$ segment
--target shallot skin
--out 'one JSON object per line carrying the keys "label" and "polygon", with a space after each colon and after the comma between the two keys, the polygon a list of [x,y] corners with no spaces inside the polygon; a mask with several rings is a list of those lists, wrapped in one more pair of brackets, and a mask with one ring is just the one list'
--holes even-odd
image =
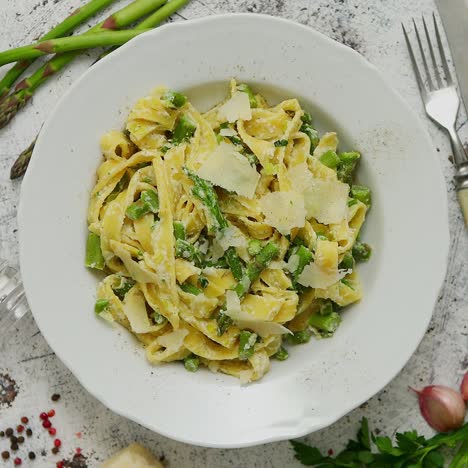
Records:
{"label": "shallot skin", "polygon": [[468,402],[468,371],[466,371],[461,383],[460,388],[460,392],[465,402]]}
{"label": "shallot skin", "polygon": [[466,409],[465,403],[460,393],[448,387],[440,385],[429,385],[420,390],[411,389],[418,394],[420,411],[424,418],[431,427],[439,432],[447,432],[461,427],[464,421]]}

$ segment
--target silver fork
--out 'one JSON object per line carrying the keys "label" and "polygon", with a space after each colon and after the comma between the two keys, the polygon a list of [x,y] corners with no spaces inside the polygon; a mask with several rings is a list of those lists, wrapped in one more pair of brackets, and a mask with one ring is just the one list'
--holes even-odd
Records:
{"label": "silver fork", "polygon": [[432,75],[415,20],[413,18],[413,24],[425,74],[426,80],[422,78],[406,29],[402,23],[403,31],[416,79],[426,111],[430,118],[445,129],[449,133],[456,169],[454,179],[459,201],[464,217],[466,226],[468,227],[468,157],[464,150],[463,145],[455,129],[455,125],[460,103],[459,97],[449,69],[435,15],[433,13],[433,22],[438,50],[443,71],[443,75],[440,71],[425,19],[422,18],[423,26],[432,67]]}
{"label": "silver fork", "polygon": [[0,259],[0,349],[6,341],[13,328],[29,310],[23,286],[18,272],[4,261]]}

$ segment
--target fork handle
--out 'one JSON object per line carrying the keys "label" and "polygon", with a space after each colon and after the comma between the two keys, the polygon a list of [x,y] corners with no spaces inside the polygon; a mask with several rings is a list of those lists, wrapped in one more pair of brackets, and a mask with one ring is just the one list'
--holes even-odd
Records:
{"label": "fork handle", "polygon": [[459,166],[463,164],[468,162],[468,157],[466,153],[463,145],[454,126],[448,129],[448,132],[450,136],[451,143],[454,160],[456,166]]}
{"label": "fork handle", "polygon": [[457,196],[458,194],[458,198],[462,211],[464,217],[465,225],[468,229],[468,188],[466,188],[458,191]]}

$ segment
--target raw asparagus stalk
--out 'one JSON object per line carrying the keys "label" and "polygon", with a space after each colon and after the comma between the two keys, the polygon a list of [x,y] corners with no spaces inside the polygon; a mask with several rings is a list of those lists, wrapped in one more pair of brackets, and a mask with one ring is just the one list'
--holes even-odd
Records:
{"label": "raw asparagus stalk", "polygon": [[0,66],[13,62],[30,59],[34,59],[45,55],[56,54],[62,54],[68,52],[98,47],[102,47],[116,45],[120,45],[132,39],[138,35],[150,30],[151,29],[140,29],[136,30],[111,31],[92,34],[87,33],[80,35],[48,40],[2,52],[0,52]]}
{"label": "raw asparagus stalk", "polygon": [[[52,75],[62,69],[76,58],[82,51],[71,51],[55,57],[38,69],[34,74],[18,83],[13,94],[5,98],[0,104],[0,129],[9,123],[16,114],[29,100],[37,89]],[[127,26],[160,7],[167,0],[135,0],[134,2],[111,15],[106,20],[90,29],[86,34],[96,33],[123,28]]]}
{"label": "raw asparagus stalk", "polygon": [[[66,19],[46,34],[39,39],[44,41],[65,36],[88,19],[115,1],[116,0],[91,0],[89,3],[76,10]],[[34,60],[22,60],[13,66],[6,74],[0,82],[0,102],[9,92],[11,87],[25,70],[32,64]]]}
{"label": "raw asparagus stalk", "polygon": [[[157,26],[171,15],[190,1],[191,0],[171,0],[162,7],[149,16],[135,27],[134,29],[144,29],[153,28]],[[31,144],[25,152],[21,153],[17,160],[18,164],[15,161],[9,178],[14,179],[23,176],[28,166],[34,147],[37,137]],[[109,54],[107,51],[105,55]]]}
{"label": "raw asparagus stalk", "polygon": [[10,173],[10,179],[13,180],[18,178],[22,176],[25,172],[29,163],[37,138],[37,136],[33,142],[29,146],[29,147],[22,152],[16,160],[11,168]]}

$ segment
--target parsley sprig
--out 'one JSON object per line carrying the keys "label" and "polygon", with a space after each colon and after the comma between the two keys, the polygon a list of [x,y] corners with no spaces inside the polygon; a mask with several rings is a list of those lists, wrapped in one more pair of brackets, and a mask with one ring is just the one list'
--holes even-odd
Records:
{"label": "parsley sprig", "polygon": [[[357,440],[350,440],[345,449],[335,457],[323,456],[318,449],[297,441],[291,441],[295,452],[295,457],[304,465],[322,468],[342,467],[353,468],[442,468],[446,465],[450,468],[468,468],[468,423],[459,429],[449,433],[438,434],[428,439],[414,431],[410,431],[396,434],[396,440],[395,445],[390,437],[376,436],[369,430],[368,420],[364,417],[361,422],[361,426],[357,434]],[[448,458],[449,456],[451,461],[448,466]]]}

